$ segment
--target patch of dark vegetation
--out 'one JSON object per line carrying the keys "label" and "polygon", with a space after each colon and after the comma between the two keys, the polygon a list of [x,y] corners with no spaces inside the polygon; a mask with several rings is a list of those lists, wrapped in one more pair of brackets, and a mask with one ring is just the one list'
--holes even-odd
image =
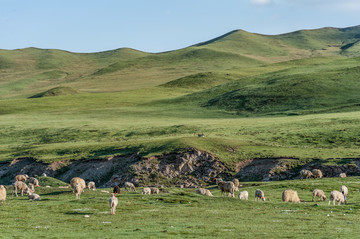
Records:
{"label": "patch of dark vegetation", "polygon": [[46,91],[39,93],[28,98],[39,98],[46,97],[57,96],[68,95],[77,94],[78,92],[78,91],[70,87],[57,87],[50,89]]}

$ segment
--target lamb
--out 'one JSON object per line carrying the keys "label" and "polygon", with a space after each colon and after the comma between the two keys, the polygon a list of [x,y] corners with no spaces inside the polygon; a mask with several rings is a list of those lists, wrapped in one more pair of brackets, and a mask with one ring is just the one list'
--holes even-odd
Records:
{"label": "lamb", "polygon": [[234,182],[235,187],[235,191],[239,191],[239,187],[240,185],[239,180],[235,178],[235,179],[232,180],[233,184]]}
{"label": "lamb", "polygon": [[109,203],[111,215],[115,215],[116,211],[116,208],[118,204],[118,199],[116,197],[115,193],[112,193],[110,199],[109,198]]}
{"label": "lamb", "polygon": [[78,184],[80,184],[81,188],[82,186],[82,191],[86,188],[86,184],[84,180],[85,179],[83,179],[79,177],[76,177],[72,178],[70,182],[71,188],[75,189],[73,188]]}
{"label": "lamb", "polygon": [[290,189],[286,190],[282,193],[282,201],[287,202],[293,202],[300,203],[300,199],[299,199],[297,191],[292,190]]}
{"label": "lamb", "polygon": [[116,194],[120,194],[121,192],[121,191],[119,186],[115,186],[113,190],[113,192],[116,196]]}
{"label": "lamb", "polygon": [[229,196],[234,197],[235,186],[233,182],[229,182],[221,181],[218,185],[221,191],[221,195],[223,196],[226,192],[229,192]]}
{"label": "lamb", "polygon": [[127,191],[132,191],[130,190],[136,191],[136,189],[133,183],[129,182],[125,182],[124,187]]}
{"label": "lamb", "polygon": [[240,200],[248,200],[248,192],[247,191],[244,191],[240,192],[238,197],[239,197]]}
{"label": "lamb", "polygon": [[319,197],[319,200],[323,200],[324,202],[326,200],[326,196],[323,190],[315,189],[313,192],[313,196],[312,201],[314,201],[315,197]]}
{"label": "lamb", "polygon": [[29,180],[29,183],[33,184],[34,186],[39,187],[39,183],[38,179],[34,178],[35,177],[31,177],[27,180]]}
{"label": "lamb", "polygon": [[330,193],[330,197],[328,205],[330,205],[330,202],[333,201],[333,205],[335,205],[335,201],[339,202],[338,203],[338,205],[346,203],[345,202],[344,195],[340,192],[335,190]]}
{"label": "lamb", "polygon": [[262,199],[260,200],[265,201],[266,200],[264,196],[264,192],[262,190],[258,189],[255,191],[255,200]]}
{"label": "lamb", "polygon": [[142,194],[150,195],[151,193],[151,189],[147,187],[143,188],[143,189],[141,193]]}
{"label": "lamb", "polygon": [[0,185],[0,200],[2,204],[3,204],[6,199],[7,194],[6,193],[6,189],[4,185]]}
{"label": "lamb", "polygon": [[341,188],[340,192],[341,190],[341,192],[344,196],[345,204],[347,202],[348,188],[344,185],[342,185]]}
{"label": "lamb", "polygon": [[42,173],[42,175],[40,176],[47,177],[47,174],[46,173]]}
{"label": "lamb", "polygon": [[307,179],[312,177],[313,175],[309,170],[303,169],[300,171],[300,179],[304,179],[303,178]]}
{"label": "lamb", "polygon": [[344,178],[347,177],[346,173],[340,173],[339,176],[340,178]]}
{"label": "lamb", "polygon": [[76,198],[76,199],[80,199],[80,196],[83,191],[83,188],[81,184],[79,183],[75,185],[73,189],[74,194],[75,192]]}
{"label": "lamb", "polygon": [[90,182],[89,182],[87,186],[89,190],[91,190],[95,191],[96,189],[95,184],[96,183],[92,181]]}
{"label": "lamb", "polygon": [[198,188],[196,191],[197,193],[202,195],[211,196],[212,197],[213,196],[210,190],[202,188]]}
{"label": "lamb", "polygon": [[18,196],[17,192],[19,191],[21,192],[21,196],[23,196],[24,193],[29,194],[30,190],[31,191],[27,185],[22,181],[16,181],[14,184],[13,195],[15,194],[17,198]]}
{"label": "lamb", "polygon": [[28,196],[29,200],[33,200],[31,201],[38,200],[36,201],[41,200],[40,196],[37,194],[30,192],[29,192]]}
{"label": "lamb", "polygon": [[21,175],[17,175],[15,178],[15,182],[18,181],[23,181],[24,182],[29,178],[28,175],[24,174],[24,175],[19,174]]}
{"label": "lamb", "polygon": [[323,176],[322,171],[318,169],[313,169],[312,172],[314,178],[322,178]]}
{"label": "lamb", "polygon": [[159,194],[159,189],[155,187],[151,187],[150,190],[151,188],[151,194]]}

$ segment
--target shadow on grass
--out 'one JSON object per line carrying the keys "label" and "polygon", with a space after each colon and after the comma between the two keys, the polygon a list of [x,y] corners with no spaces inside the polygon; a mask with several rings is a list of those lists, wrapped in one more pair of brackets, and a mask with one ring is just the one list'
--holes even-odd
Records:
{"label": "shadow on grass", "polygon": [[63,214],[70,215],[91,215],[95,213],[90,212],[66,212]]}
{"label": "shadow on grass", "polygon": [[57,192],[43,193],[40,195],[47,196],[58,195],[66,193],[71,193],[71,191],[55,191]]}

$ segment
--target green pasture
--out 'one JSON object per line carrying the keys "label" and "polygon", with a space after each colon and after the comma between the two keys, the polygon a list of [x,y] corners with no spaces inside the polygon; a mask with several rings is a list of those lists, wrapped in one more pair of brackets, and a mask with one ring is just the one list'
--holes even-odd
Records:
{"label": "green pasture", "polygon": [[[98,189],[94,191],[85,190],[78,201],[70,189],[57,188],[63,183],[41,177],[40,182],[41,187],[36,189],[42,200],[38,201],[28,201],[26,196],[12,197],[10,188],[7,199],[0,209],[2,214],[1,227],[1,235],[5,238],[156,238],[309,238],[356,238],[360,231],[359,225],[360,195],[360,181],[359,177],[337,178],[326,178],[315,180],[299,180],[275,182],[247,182],[240,190],[247,190],[249,194],[249,201],[239,201],[237,192],[235,198],[221,197],[220,192],[214,184],[208,186],[215,197],[208,197],[196,194],[194,189],[167,188],[158,195],[140,195],[141,187],[135,192],[127,192],[123,190],[118,196],[119,202],[116,215],[111,215],[108,204],[109,194],[100,191],[111,191],[112,189]],[[349,189],[348,204],[338,206],[328,206],[328,201],[311,201],[313,189],[323,189],[328,198],[331,190],[340,190],[340,185],[346,185]],[[281,201],[282,192],[287,189],[296,190],[304,203],[285,203]],[[254,200],[254,193],[256,189],[263,189],[266,198],[265,202]],[[53,188],[46,188],[47,184]]]}

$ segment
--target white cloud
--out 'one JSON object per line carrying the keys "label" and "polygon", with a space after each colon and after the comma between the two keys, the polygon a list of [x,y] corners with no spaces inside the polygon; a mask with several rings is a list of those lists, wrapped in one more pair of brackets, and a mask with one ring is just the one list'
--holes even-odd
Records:
{"label": "white cloud", "polygon": [[255,5],[268,5],[273,2],[272,1],[272,0],[250,0],[251,3]]}

